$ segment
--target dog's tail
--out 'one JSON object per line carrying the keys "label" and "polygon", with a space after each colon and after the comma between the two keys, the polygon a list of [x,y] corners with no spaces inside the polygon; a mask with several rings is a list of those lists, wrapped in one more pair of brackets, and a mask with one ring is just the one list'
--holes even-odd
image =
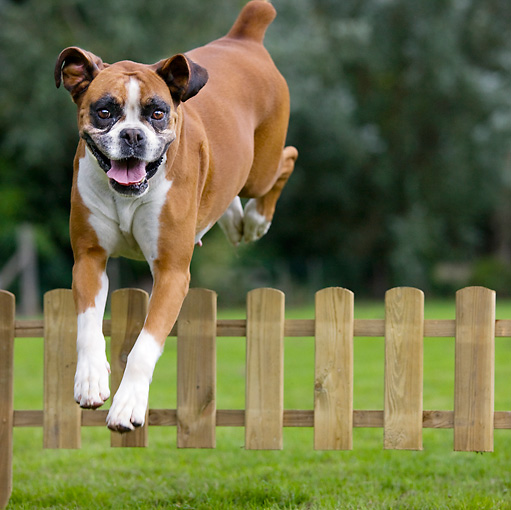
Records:
{"label": "dog's tail", "polygon": [[269,1],[259,0],[253,0],[245,5],[231,29],[226,37],[241,39],[246,39],[261,43],[263,42],[264,36],[267,28],[276,16],[276,10]]}

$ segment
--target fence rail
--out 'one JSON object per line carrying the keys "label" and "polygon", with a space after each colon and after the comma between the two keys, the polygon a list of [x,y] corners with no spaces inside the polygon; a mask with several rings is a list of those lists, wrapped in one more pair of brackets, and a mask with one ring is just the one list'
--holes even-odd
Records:
{"label": "fence rail", "polygon": [[[351,450],[353,427],[381,427],[384,432],[383,446],[387,449],[422,449],[422,428],[454,428],[454,451],[493,451],[493,429],[511,429],[511,411],[494,412],[494,379],[495,337],[511,337],[511,320],[495,320],[495,292],[482,287],[468,287],[456,293],[456,318],[452,320],[424,320],[424,294],[415,288],[396,288],[388,291],[385,298],[385,320],[354,319],[354,293],[342,288],[323,289],[316,294],[315,318],[300,320],[284,319],[284,293],[273,289],[256,289],[247,295],[247,318],[242,320],[216,320],[216,293],[203,289],[192,289],[184,303],[179,319],[170,336],[178,336],[177,409],[149,409],[145,427],[123,435],[111,433],[111,446],[147,446],[147,426],[176,426],[178,447],[214,448],[216,427],[244,427],[246,449],[281,449],[283,427],[314,427],[314,449]],[[15,320],[15,296],[0,290],[0,453],[0,507],[7,505],[12,487],[13,427],[43,427],[43,448],[81,448],[81,426],[104,426],[107,411],[81,410],[73,400],[73,380],[76,361],[76,316],[70,290],[52,290],[44,296],[44,320]],[[111,385],[113,394],[121,380],[127,356],[143,324],[148,304],[148,294],[138,289],[122,289],[112,295],[112,319],[104,321],[104,334],[111,337]],[[455,337],[455,384],[454,407],[452,411],[423,410],[423,337]],[[384,410],[353,410],[353,349],[354,337],[385,337]],[[283,408],[283,342],[285,337],[314,337],[315,348],[314,410],[288,410]],[[28,337],[44,337],[44,410],[17,410],[13,409],[14,339]],[[241,337],[246,339],[246,404],[244,410],[216,410],[216,337]]]}

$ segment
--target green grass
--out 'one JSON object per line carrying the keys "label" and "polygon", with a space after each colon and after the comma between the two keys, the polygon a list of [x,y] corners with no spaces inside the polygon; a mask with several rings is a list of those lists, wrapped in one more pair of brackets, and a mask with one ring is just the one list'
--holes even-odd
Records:
{"label": "green grass", "polygon": [[[312,450],[313,434],[311,429],[284,429],[284,451],[245,451],[242,428],[218,428],[216,450],[177,450],[175,427],[150,427],[148,449],[114,449],[109,447],[109,433],[105,428],[82,428],[82,450],[43,450],[41,428],[14,429],[14,486],[9,509],[149,509],[168,508],[191,509],[352,509],[473,509],[511,508],[511,430],[495,431],[495,452],[482,455],[471,453],[453,453],[453,430],[424,430],[424,451],[383,451],[383,431],[379,429],[355,429],[353,452],[321,452]],[[452,339],[425,339],[424,409],[453,409],[454,343]],[[357,339],[355,343],[355,377],[354,396],[356,409],[383,409],[383,339]],[[285,407],[289,409],[313,409],[313,339],[289,338],[285,344]],[[16,343],[15,405],[17,409],[42,409],[42,341],[38,339],[18,339]],[[244,342],[240,339],[218,339],[218,408],[244,408]],[[157,367],[151,390],[151,408],[176,408],[175,379],[176,341],[171,338]],[[508,389],[511,369],[511,339],[496,339],[496,410],[511,410],[511,393]],[[453,301],[426,303],[426,318],[455,318]],[[383,303],[355,303],[356,318],[383,318]],[[511,318],[511,302],[498,303],[497,318]],[[313,318],[313,310],[290,310],[288,318]],[[222,318],[239,318],[240,312],[222,312]]]}

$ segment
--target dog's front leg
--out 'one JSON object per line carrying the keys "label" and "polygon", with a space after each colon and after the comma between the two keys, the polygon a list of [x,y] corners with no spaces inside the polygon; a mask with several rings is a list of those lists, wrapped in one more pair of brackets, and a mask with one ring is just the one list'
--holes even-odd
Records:
{"label": "dog's front leg", "polygon": [[107,419],[107,426],[112,430],[120,432],[126,432],[144,424],[148,402],[149,388],[156,363],[162,353],[165,341],[176,320],[189,287],[189,271],[187,266],[185,270],[177,270],[157,268],[153,270],[154,284],[149,304],[148,314],[143,328],[128,357],[124,374],[120,385],[114,397]]}
{"label": "dog's front leg", "polygon": [[73,269],[73,291],[77,313],[77,367],[75,375],[74,398],[83,408],[98,408],[110,397],[109,384],[109,378],[110,368],[106,357],[105,346],[105,340],[102,329],[103,315],[107,297],[108,285],[108,279],[105,272],[107,259],[103,249],[90,250],[83,254],[75,254],[75,263]]}

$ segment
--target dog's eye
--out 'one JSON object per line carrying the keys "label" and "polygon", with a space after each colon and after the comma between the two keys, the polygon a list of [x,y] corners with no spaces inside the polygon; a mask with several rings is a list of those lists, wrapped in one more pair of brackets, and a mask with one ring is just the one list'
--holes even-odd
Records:
{"label": "dog's eye", "polygon": [[104,109],[99,109],[97,112],[98,117],[101,119],[105,120],[110,118],[111,117],[111,113],[108,109],[102,108]]}
{"label": "dog's eye", "polygon": [[154,120],[158,120],[156,121],[163,120],[165,113],[161,110],[156,110],[152,113],[151,118]]}

